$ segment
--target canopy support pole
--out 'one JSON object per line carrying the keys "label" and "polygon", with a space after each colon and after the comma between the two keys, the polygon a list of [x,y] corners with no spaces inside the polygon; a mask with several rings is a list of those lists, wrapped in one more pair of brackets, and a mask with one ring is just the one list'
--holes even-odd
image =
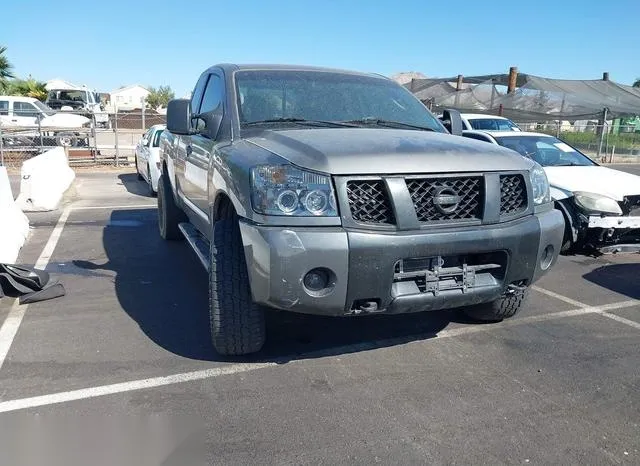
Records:
{"label": "canopy support pole", "polygon": [[598,161],[601,156],[604,143],[605,136],[607,132],[606,131],[606,124],[608,109],[604,108],[602,113],[602,117],[599,123],[598,129],[600,133],[599,145],[598,148],[597,155]]}

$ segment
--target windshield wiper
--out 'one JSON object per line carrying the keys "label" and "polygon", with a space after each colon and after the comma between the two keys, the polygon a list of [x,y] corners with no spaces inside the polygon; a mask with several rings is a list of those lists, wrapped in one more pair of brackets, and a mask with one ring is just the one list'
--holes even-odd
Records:
{"label": "windshield wiper", "polygon": [[570,162],[568,163],[558,164],[550,165],[548,166],[555,167],[553,166],[558,167],[575,166],[583,166],[574,162]]}
{"label": "windshield wiper", "polygon": [[243,122],[242,125],[247,126],[274,123],[292,123],[296,124],[313,126],[330,127],[354,127],[356,126],[347,122],[330,121],[320,120],[312,120],[301,118],[276,118],[274,119],[269,119],[247,122]]}
{"label": "windshield wiper", "polygon": [[436,132],[433,128],[414,125],[402,122],[387,120],[370,117],[364,118],[355,120],[343,121],[341,123],[353,124],[362,125],[373,125],[391,128],[404,129],[411,129]]}

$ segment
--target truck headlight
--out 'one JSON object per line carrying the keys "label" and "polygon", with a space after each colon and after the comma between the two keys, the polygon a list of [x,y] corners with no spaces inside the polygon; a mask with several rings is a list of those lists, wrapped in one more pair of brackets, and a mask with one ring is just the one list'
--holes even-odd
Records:
{"label": "truck headlight", "polygon": [[337,210],[333,187],[330,177],[326,175],[303,170],[290,165],[263,165],[252,168],[252,204],[255,211],[264,215],[297,216],[337,216]]}
{"label": "truck headlight", "polygon": [[622,211],[617,201],[614,199],[598,194],[587,192],[578,191],[574,193],[575,203],[581,208],[589,213],[608,213],[616,215],[621,215]]}
{"label": "truck headlight", "polygon": [[549,183],[545,171],[539,164],[535,163],[529,173],[531,185],[532,185],[534,205],[539,205],[550,202],[551,200]]}

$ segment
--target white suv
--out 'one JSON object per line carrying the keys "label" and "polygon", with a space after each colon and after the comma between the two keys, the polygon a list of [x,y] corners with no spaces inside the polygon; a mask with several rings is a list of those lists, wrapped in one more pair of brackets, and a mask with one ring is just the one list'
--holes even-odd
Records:
{"label": "white suv", "polygon": [[0,96],[0,126],[29,129],[40,127],[46,137],[55,137],[57,144],[61,146],[76,146],[81,137],[86,138],[87,132],[86,128],[90,127],[91,120],[83,116],[70,113],[60,112],[56,113],[53,109],[34,98],[13,96]]}

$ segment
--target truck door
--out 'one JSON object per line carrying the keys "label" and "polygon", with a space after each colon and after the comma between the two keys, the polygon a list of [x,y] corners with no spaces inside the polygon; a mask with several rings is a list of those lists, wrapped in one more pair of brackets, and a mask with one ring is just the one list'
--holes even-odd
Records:
{"label": "truck door", "polygon": [[31,102],[25,102],[13,101],[13,116],[10,121],[19,126],[30,127],[37,126],[37,116],[41,113]]}
{"label": "truck door", "polygon": [[[209,206],[208,205],[208,183],[209,163],[216,145],[216,140],[212,138],[209,134],[203,131],[202,133],[191,136],[191,150],[186,161],[186,177],[189,188],[189,198],[203,214],[207,215]],[[221,76],[213,72],[209,77],[198,113],[203,114],[219,109],[223,102],[224,82]]]}
{"label": "truck door", "polygon": [[[176,192],[189,209],[193,209],[196,206],[188,199],[189,183],[186,178],[186,160],[192,150],[191,143],[191,136],[177,135],[173,146],[174,159],[167,162],[174,165],[169,167],[169,173],[174,172],[176,187]],[[198,112],[208,78],[209,74],[205,73],[199,79],[193,91],[191,102],[191,111],[193,115]]]}

